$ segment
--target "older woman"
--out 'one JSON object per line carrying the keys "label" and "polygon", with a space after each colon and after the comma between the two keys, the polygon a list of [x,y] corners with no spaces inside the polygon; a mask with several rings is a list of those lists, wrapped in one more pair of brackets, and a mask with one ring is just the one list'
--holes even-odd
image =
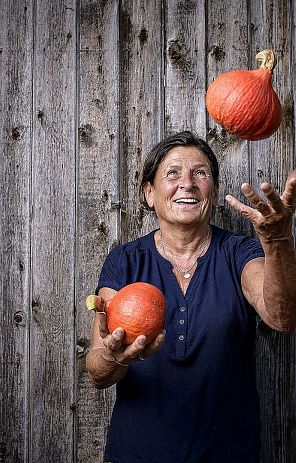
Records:
{"label": "older woman", "polygon": [[133,344],[126,347],[121,344],[124,333],[121,327],[109,334],[104,315],[96,313],[92,336],[92,347],[87,356],[87,366],[93,382],[97,388],[105,388],[117,382],[117,399],[108,433],[105,460],[116,463],[259,463],[260,429],[255,373],[254,350],[256,319],[257,314],[273,329],[286,332],[294,330],[296,323],[296,267],[291,228],[296,192],[296,170],[289,177],[282,197],[266,182],[260,186],[267,199],[263,201],[248,184],[242,184],[242,190],[252,207],[244,205],[230,195],[226,198],[230,205],[252,222],[260,241],[236,235],[209,224],[212,208],[217,205],[218,189],[218,163],[210,147],[190,132],[183,132],[168,137],[153,148],[144,165],[142,185],[147,205],[154,210],[159,222],[159,229],[132,242],[121,245],[111,251],[104,264],[99,280],[97,291],[102,298],[109,299],[122,287],[135,281],[144,281],[155,285],[164,293],[167,303],[165,330],[150,344],[146,346],[144,335],[138,337]]}

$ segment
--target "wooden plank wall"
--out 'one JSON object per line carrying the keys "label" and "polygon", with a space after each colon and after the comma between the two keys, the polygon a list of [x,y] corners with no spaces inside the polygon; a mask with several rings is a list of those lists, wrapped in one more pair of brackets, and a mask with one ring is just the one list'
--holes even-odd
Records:
{"label": "wooden plank wall", "polygon": [[[211,143],[222,167],[219,203],[213,218],[216,224],[249,235],[253,234],[250,225],[230,210],[223,197],[229,192],[241,198],[240,183],[250,181],[258,188],[262,180],[271,180],[281,191],[288,172],[295,166],[295,132],[294,111],[295,89],[295,6],[293,0],[178,0],[50,0],[2,0],[0,11],[0,207],[1,215],[0,238],[0,353],[0,463],[101,463],[107,427],[115,395],[115,387],[105,391],[97,391],[91,387],[85,370],[85,357],[90,341],[91,316],[84,308],[85,297],[94,290],[103,259],[113,246],[147,232],[156,226],[154,217],[143,210],[138,197],[138,181],[144,157],[149,148],[165,134],[184,129],[194,130]],[[219,74],[231,69],[255,68],[255,52],[268,47],[273,48],[279,60],[274,75],[274,85],[284,106],[284,120],[278,132],[268,140],[248,143],[234,138],[212,122],[205,110],[205,94],[208,84]],[[291,463],[296,461],[296,433],[295,336],[276,334],[259,321],[257,341],[258,387],[260,393],[262,422],[262,463]]]}
{"label": "wooden plank wall", "polygon": [[32,49],[33,45],[32,24],[32,2],[27,2],[27,12],[20,0],[12,3],[6,3],[0,9],[0,118],[1,122],[0,131],[0,207],[1,215],[0,238],[0,267],[1,271],[0,312],[0,413],[1,420],[0,429],[0,461],[22,462],[26,461],[30,439],[30,426],[28,401],[29,395],[29,357],[30,291],[30,248],[31,180],[32,106]]}

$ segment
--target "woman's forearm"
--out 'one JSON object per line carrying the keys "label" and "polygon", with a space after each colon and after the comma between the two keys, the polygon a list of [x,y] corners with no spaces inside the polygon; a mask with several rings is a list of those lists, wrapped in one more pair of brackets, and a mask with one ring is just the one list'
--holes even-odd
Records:
{"label": "woman's forearm", "polygon": [[93,347],[88,353],[86,359],[86,367],[88,371],[90,378],[92,382],[96,388],[101,389],[107,388],[115,384],[124,377],[128,370],[128,366],[119,363],[106,352],[104,348],[100,347]]}
{"label": "woman's forearm", "polygon": [[263,297],[266,311],[280,330],[289,332],[295,330],[296,326],[296,260],[292,238],[287,240],[263,243],[262,242],[265,254],[263,291]]}

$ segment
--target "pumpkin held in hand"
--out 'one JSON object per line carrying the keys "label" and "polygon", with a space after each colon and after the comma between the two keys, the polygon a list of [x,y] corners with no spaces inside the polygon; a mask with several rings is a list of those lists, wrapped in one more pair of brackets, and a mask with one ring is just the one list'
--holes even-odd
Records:
{"label": "pumpkin held in hand", "polygon": [[223,126],[228,132],[235,133],[239,138],[249,140],[258,140],[266,138],[272,135],[278,128],[282,119],[282,109],[279,99],[272,86],[272,71],[276,63],[276,58],[272,50],[264,50],[256,55],[256,60],[261,64],[259,69],[255,70],[236,70],[222,74],[211,83],[207,91],[206,98],[206,106],[209,113],[215,122]]}
{"label": "pumpkin held in hand", "polygon": [[88,310],[105,311],[107,316],[107,324],[110,334],[118,327],[122,327],[126,331],[122,342],[127,345],[132,343],[140,335],[146,335],[146,344],[149,344],[162,330],[165,318],[165,314],[166,306],[165,299],[161,291],[153,285],[141,282],[137,282],[128,285],[119,290],[113,298],[107,301],[92,295],[88,296],[86,303]]}

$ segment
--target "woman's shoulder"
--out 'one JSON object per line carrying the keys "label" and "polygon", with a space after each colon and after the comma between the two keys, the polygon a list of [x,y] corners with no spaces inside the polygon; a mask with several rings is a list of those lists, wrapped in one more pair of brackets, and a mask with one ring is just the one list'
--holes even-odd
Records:
{"label": "woman's shoulder", "polygon": [[226,258],[228,262],[235,262],[240,271],[241,272],[245,264],[251,260],[260,257],[264,257],[264,252],[262,248],[261,244],[259,240],[249,236],[243,235],[219,228],[220,227],[213,227],[213,234],[216,245],[215,246],[216,251],[220,252],[219,256],[223,255]]}
{"label": "woman's shoulder", "polygon": [[212,225],[213,233],[213,234],[217,241],[227,246],[230,245],[239,244],[243,242],[259,243],[260,242],[256,239],[247,235],[240,234],[226,229],[221,228],[215,225]]}
{"label": "woman's shoulder", "polygon": [[149,233],[133,240],[120,244],[114,247],[110,252],[113,256],[123,254],[134,254],[141,253],[146,251],[150,251],[154,243],[154,234],[156,230],[154,230]]}

